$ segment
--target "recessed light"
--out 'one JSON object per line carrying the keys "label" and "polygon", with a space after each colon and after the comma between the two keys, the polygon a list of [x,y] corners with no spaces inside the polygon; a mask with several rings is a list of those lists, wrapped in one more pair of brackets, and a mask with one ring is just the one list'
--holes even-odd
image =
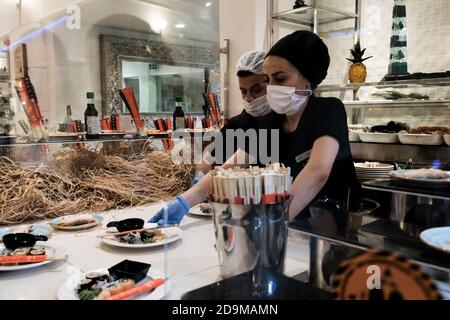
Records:
{"label": "recessed light", "polygon": [[164,30],[167,26],[167,21],[163,19],[160,19],[155,22],[155,26],[158,31]]}
{"label": "recessed light", "polygon": [[205,5],[206,7],[210,7],[212,4],[212,2],[206,2]]}
{"label": "recessed light", "polygon": [[180,29],[181,29],[185,28],[185,24],[181,23],[179,23],[175,25],[175,28]]}

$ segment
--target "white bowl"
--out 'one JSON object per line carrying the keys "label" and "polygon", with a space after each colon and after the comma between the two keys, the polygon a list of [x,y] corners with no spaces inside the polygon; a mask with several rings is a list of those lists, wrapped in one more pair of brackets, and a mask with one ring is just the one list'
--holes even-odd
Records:
{"label": "white bowl", "polygon": [[358,142],[360,141],[359,132],[357,131],[349,130],[349,141],[352,142]]}
{"label": "white bowl", "polygon": [[448,135],[444,135],[444,139],[447,145],[450,146],[450,134],[446,134]]}
{"label": "white bowl", "polygon": [[397,143],[398,141],[398,135],[395,133],[372,133],[360,132],[359,135],[361,141],[368,143]]}
{"label": "white bowl", "polygon": [[444,140],[442,136],[441,135],[421,134],[399,134],[398,136],[400,141],[402,144],[419,145],[439,145],[443,144]]}

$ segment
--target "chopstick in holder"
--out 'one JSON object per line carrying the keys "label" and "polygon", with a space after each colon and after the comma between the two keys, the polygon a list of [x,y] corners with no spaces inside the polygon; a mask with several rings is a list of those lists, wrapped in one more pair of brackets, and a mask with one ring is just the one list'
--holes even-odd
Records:
{"label": "chopstick in holder", "polygon": [[254,191],[253,204],[255,205],[260,204],[261,200],[262,193],[261,186],[261,177],[258,175],[253,175],[253,183]]}
{"label": "chopstick in holder", "polygon": [[104,300],[123,300],[131,298],[136,297],[145,293],[147,293],[157,288],[165,283],[165,279],[159,278],[145,284],[137,286],[133,288],[115,295],[107,298]]}
{"label": "chopstick in holder", "polygon": [[251,175],[249,173],[245,178],[245,183],[247,198],[247,205],[250,205],[254,196],[253,179]]}
{"label": "chopstick in holder", "polygon": [[229,169],[217,168],[213,170],[211,175],[212,183],[212,191],[209,196],[218,202],[242,205],[247,205],[270,204],[285,201],[289,196],[288,192],[292,182],[292,178],[290,175],[290,169],[278,164],[267,165],[266,168],[252,167],[248,169],[235,168]]}
{"label": "chopstick in holder", "polygon": [[239,203],[237,204],[248,204],[248,201],[247,190],[245,186],[245,179],[243,175],[239,175],[238,178],[238,191],[239,197],[238,196]]}

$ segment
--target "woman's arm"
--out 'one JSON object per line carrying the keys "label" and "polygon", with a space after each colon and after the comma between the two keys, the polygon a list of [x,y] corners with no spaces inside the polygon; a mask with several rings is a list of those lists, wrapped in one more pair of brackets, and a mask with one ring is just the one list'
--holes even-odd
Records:
{"label": "woman's arm", "polygon": [[[200,179],[198,183],[191,188],[182,195],[185,200],[191,208],[200,203],[206,200],[208,195],[207,192],[211,191],[211,176],[210,172]],[[251,160],[254,160],[253,157],[248,154],[243,150],[239,149],[234,154],[221,168],[227,169],[239,166],[242,167],[247,167]]]}
{"label": "woman's arm", "polygon": [[316,140],[313,146],[311,157],[306,166],[294,181],[290,191],[289,192],[293,197],[289,211],[289,221],[291,221],[314,199],[327,182],[339,150],[339,142],[334,138],[327,135]]}

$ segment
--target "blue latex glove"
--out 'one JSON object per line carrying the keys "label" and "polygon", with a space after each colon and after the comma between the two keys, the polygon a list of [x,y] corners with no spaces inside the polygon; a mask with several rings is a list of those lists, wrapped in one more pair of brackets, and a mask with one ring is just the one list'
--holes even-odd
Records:
{"label": "blue latex glove", "polygon": [[189,206],[185,200],[182,196],[178,196],[177,198],[169,203],[165,206],[152,217],[149,223],[156,223],[160,226],[171,225],[179,225],[183,218],[190,210]]}
{"label": "blue latex glove", "polygon": [[197,171],[195,174],[195,175],[191,183],[191,187],[192,187],[200,181],[201,179],[205,174],[201,171]]}

